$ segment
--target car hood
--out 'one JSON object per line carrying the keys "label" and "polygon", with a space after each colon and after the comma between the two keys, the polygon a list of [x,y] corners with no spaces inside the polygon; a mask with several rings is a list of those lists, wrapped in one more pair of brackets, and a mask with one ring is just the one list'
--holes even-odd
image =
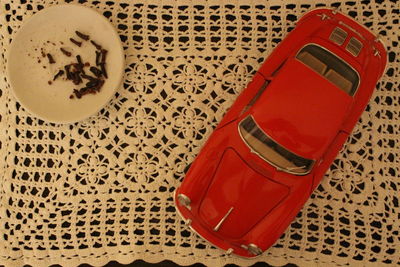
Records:
{"label": "car hood", "polygon": [[285,64],[269,85],[263,94],[252,108],[252,114],[258,125],[273,139],[281,145],[299,155],[311,159],[315,159],[319,158],[336,135],[344,120],[352,102],[352,98],[333,84],[297,60],[292,58]]}
{"label": "car hood", "polygon": [[[219,235],[231,239],[237,239],[243,236],[249,231],[265,216],[289,194],[289,188],[286,186],[273,181],[258,173],[248,166],[233,149],[228,148],[225,151],[208,189],[199,208],[199,215],[204,222]],[[220,223],[218,231],[214,228]]]}

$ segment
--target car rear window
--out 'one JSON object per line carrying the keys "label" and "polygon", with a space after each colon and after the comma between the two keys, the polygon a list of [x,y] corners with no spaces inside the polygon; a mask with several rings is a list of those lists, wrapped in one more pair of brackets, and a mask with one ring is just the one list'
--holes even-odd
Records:
{"label": "car rear window", "polygon": [[314,44],[311,44],[304,47],[297,53],[296,57],[297,59],[334,84],[339,88],[351,96],[353,96],[357,89],[359,82],[359,76],[357,72],[341,59],[335,55],[324,48]]}

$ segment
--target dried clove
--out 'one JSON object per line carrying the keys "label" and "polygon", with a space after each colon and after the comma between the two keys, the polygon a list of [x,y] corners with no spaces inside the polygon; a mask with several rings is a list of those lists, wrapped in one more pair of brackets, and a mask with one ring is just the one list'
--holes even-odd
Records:
{"label": "dried clove", "polygon": [[71,65],[69,64],[70,65],[65,65],[64,68],[66,72],[67,78],[68,80],[72,80],[72,75],[70,71],[70,69]]}
{"label": "dried clove", "polygon": [[91,40],[90,42],[97,48],[95,49],[101,50],[102,50],[102,49],[101,45],[97,44],[95,41]]}
{"label": "dried clove", "polygon": [[100,82],[100,80],[92,80],[88,82],[87,81],[86,86],[88,88],[92,88],[98,86]]}
{"label": "dried clove", "polygon": [[81,56],[79,55],[77,55],[76,58],[79,65],[79,66],[83,67],[83,62],[82,64]]}
{"label": "dried clove", "polygon": [[99,78],[102,74],[102,71],[99,69],[93,66],[91,68],[90,66],[90,71],[97,77]]}
{"label": "dried clove", "polygon": [[95,59],[96,63],[96,66],[99,66],[101,62],[100,63],[101,59],[101,52],[97,50],[95,51],[96,55],[96,61]]}
{"label": "dried clove", "polygon": [[54,82],[56,79],[64,74],[64,71],[63,70],[59,70],[55,75],[53,79]]}
{"label": "dried clove", "polygon": [[89,38],[89,35],[86,35],[78,31],[75,31],[76,34],[82,39],[86,41],[89,40],[90,36]]}
{"label": "dried clove", "polygon": [[94,88],[98,91],[100,91],[101,88],[104,84],[104,80],[98,80],[100,81],[99,84]]}
{"label": "dried clove", "polygon": [[79,85],[78,84],[82,83],[82,77],[81,79],[79,71],[75,71],[77,72],[73,72],[72,75],[72,80],[75,85]]}
{"label": "dried clove", "polygon": [[108,51],[106,49],[102,49],[101,52],[102,58],[101,59],[101,63],[105,63],[106,59],[106,56]]}
{"label": "dried clove", "polygon": [[76,89],[73,90],[73,91],[76,97],[79,99],[82,97],[82,93],[81,95],[80,90],[79,91]]}
{"label": "dried clove", "polygon": [[73,54],[72,53],[68,51],[63,48],[60,48],[61,52],[68,57],[69,57]]}
{"label": "dried clove", "polygon": [[81,47],[82,43],[83,42],[76,41],[76,40],[72,38],[68,39],[73,43],[79,47]]}
{"label": "dried clove", "polygon": [[83,74],[80,76],[84,79],[91,80],[89,81],[93,80],[97,80],[98,79],[89,75]]}
{"label": "dried clove", "polygon": [[[86,35],[78,31],[75,31],[76,35],[83,40],[90,40],[91,44],[96,48],[95,54],[96,52],[95,65],[87,62],[84,63],[80,55],[76,55],[76,62],[71,63],[64,66],[64,70],[59,70],[52,80],[55,80],[66,73],[66,79],[72,81],[76,86],[84,82],[85,86],[79,89],[73,89],[73,93],[68,97],[71,99],[78,98],[79,100],[83,96],[87,94],[95,94],[100,91],[104,84],[108,76],[106,68],[106,61],[108,50],[103,49],[101,45],[90,39],[89,35]],[[79,47],[81,47],[83,43],[80,39],[69,38],[71,42]],[[63,53],[69,57],[73,54],[63,48],[59,48]],[[85,71],[86,66],[90,70],[91,74],[87,75]],[[51,60],[51,55],[48,57],[50,61],[55,63],[54,59]]]}
{"label": "dried clove", "polygon": [[76,97],[79,99],[84,95],[89,94],[95,94],[96,92],[97,91],[92,88],[84,87],[79,90],[75,89],[73,90],[75,91],[73,91]]}
{"label": "dried clove", "polygon": [[92,89],[90,90],[100,91],[100,89],[103,85],[104,84],[104,80],[102,79],[90,79],[89,82],[86,83],[86,87],[80,90]]}
{"label": "dried clove", "polygon": [[56,63],[54,59],[51,54],[47,53],[47,57],[48,59],[50,64],[52,64]]}
{"label": "dried clove", "polygon": [[101,69],[102,72],[104,77],[107,79],[108,77],[106,70],[105,63],[101,63],[100,65]]}
{"label": "dried clove", "polygon": [[85,74],[84,67],[85,65],[83,63],[80,55],[77,55],[76,57],[78,64],[75,65],[75,67],[77,70],[78,71],[82,73],[83,74]]}

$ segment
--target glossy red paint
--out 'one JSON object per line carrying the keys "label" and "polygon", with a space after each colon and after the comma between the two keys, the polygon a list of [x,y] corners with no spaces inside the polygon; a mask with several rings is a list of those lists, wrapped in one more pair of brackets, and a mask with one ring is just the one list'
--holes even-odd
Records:
{"label": "glossy red paint", "polygon": [[[200,217],[211,229],[214,228],[228,211],[233,208],[228,220],[221,227],[218,233],[223,236],[234,239],[242,237],[245,234],[255,225],[271,210],[289,194],[289,187],[273,181],[258,173],[248,166],[235,150],[227,148],[222,156],[222,160],[217,169],[213,179],[199,207],[199,213]],[[229,173],[229,177],[224,176]],[[242,219],[247,217],[247,221]]]}
{"label": "glossy red paint", "polygon": [[[261,128],[265,130],[269,136],[275,140],[279,140],[283,146],[297,154],[310,159],[315,159],[320,157],[335,136],[347,114],[353,99],[343,91],[338,89],[335,85],[329,82],[317,73],[294,58],[289,58],[281,69],[278,75],[274,77],[267,89],[254,105],[252,113],[253,116]],[[288,77],[303,77],[294,83],[292,78],[288,80]]]}
{"label": "glossy red paint", "polygon": [[[300,210],[322,178],[360,117],[368,102],[378,80],[383,74],[386,64],[386,50],[373,34],[349,17],[329,9],[318,9],[307,13],[301,18],[296,27],[268,57],[247,87],[239,96],[205,144],[193,163],[180,187],[175,192],[175,202],[178,211],[189,224],[191,228],[213,244],[224,250],[232,249],[234,254],[246,257],[253,257],[257,250],[264,251],[274,244]],[[239,123],[250,114],[255,119],[258,125],[267,135],[287,149],[300,156],[314,160],[313,166],[310,172],[296,175],[273,166],[252,151],[242,138],[238,130]],[[301,48],[310,43],[323,47],[340,58],[358,72],[360,83],[354,96],[348,95],[295,58],[296,54]],[[329,40],[329,36],[335,27],[340,27],[349,34],[341,46]],[[359,55],[355,57],[344,48],[353,36],[362,43],[363,47]],[[187,196],[190,202],[183,206],[178,199],[180,194]]]}

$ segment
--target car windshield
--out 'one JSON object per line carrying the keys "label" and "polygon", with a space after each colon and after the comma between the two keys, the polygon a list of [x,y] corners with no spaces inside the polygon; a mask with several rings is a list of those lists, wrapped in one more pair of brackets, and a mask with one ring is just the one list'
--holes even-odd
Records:
{"label": "car windshield", "polygon": [[239,130],[240,134],[245,142],[250,148],[255,153],[265,160],[279,169],[289,173],[300,175],[304,175],[308,173],[312,167],[314,162],[313,160],[303,158],[291,152],[277,143],[264,133],[258,126],[252,116],[248,116],[239,123]]}
{"label": "car windshield", "polygon": [[349,95],[353,96],[357,89],[359,82],[359,76],[357,72],[342,60],[332,53],[325,49],[317,45],[311,44],[301,49],[298,53],[296,57],[297,59],[334,84]]}

